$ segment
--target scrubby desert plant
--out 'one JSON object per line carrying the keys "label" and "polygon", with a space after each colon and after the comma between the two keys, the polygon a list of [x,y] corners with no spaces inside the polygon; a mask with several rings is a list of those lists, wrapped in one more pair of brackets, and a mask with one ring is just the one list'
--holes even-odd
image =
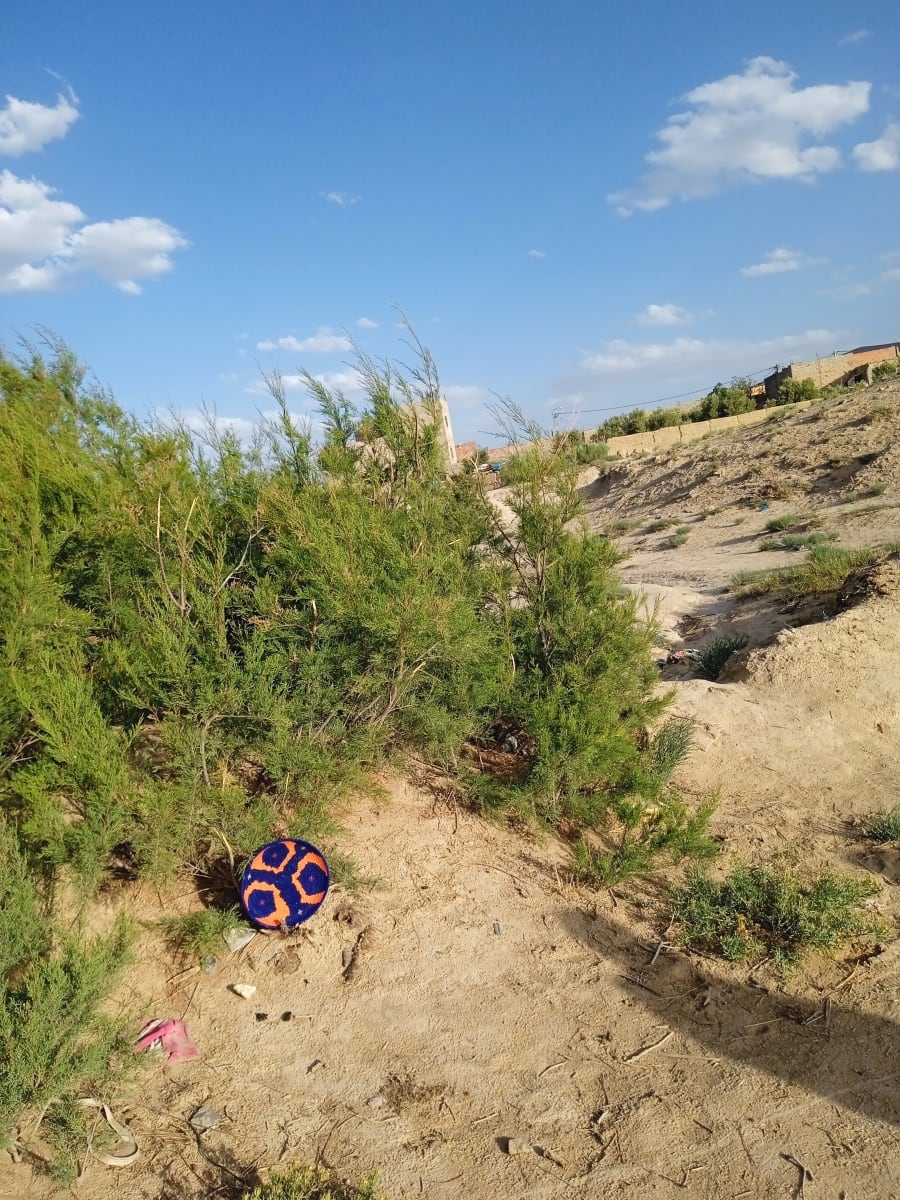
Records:
{"label": "scrubby desert plant", "polygon": [[868,839],[883,845],[900,845],[900,805],[872,814],[864,819],[862,826],[864,834]]}
{"label": "scrubby desert plant", "polygon": [[778,394],[778,403],[782,405],[795,403],[806,400],[812,400],[818,398],[820,394],[819,389],[812,379],[800,379],[786,378],[781,383]]}
{"label": "scrubby desert plant", "polygon": [[732,635],[725,637],[714,638],[698,649],[698,663],[696,672],[699,677],[713,682],[717,680],[725,664],[734,653],[746,647],[748,640],[745,635]]}
{"label": "scrubby desert plant", "polygon": [[871,879],[860,880],[829,873],[806,879],[788,865],[750,866],[738,861],[723,880],[715,880],[701,868],[688,868],[685,884],[673,890],[674,917],[682,940],[688,946],[720,954],[733,961],[758,961],[769,957],[782,972],[789,971],[808,950],[829,952],[854,939],[871,939],[881,930],[877,921],[859,905],[879,889]]}
{"label": "scrubby desert plant", "polygon": [[812,547],[824,545],[837,539],[837,534],[833,532],[816,531],[811,533],[799,534],[787,534],[777,537],[763,539],[759,545],[759,550],[764,552],[769,551],[808,549]]}

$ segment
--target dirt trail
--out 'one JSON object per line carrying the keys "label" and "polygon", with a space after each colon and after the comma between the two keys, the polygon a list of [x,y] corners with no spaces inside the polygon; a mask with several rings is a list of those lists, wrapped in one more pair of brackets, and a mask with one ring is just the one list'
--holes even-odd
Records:
{"label": "dirt trail", "polygon": [[[240,1174],[247,1166],[321,1158],[353,1176],[379,1165],[388,1196],[634,1197],[661,1198],[790,1195],[798,1172],[782,1155],[790,1153],[811,1168],[820,1196],[900,1197],[900,1165],[894,1152],[900,1119],[897,951],[893,946],[839,987],[850,968],[830,963],[815,981],[805,977],[785,996],[751,984],[743,972],[671,951],[655,958],[661,914],[655,902],[589,895],[560,883],[563,849],[552,841],[534,844],[475,817],[451,811],[408,782],[387,780],[385,796],[362,798],[348,815],[348,847],[382,884],[362,897],[333,894],[306,936],[261,936],[211,976],[194,975],[167,990],[164,959],[149,960],[132,986],[136,997],[156,996],[154,1011],[180,1013],[191,997],[188,1022],[204,1057],[178,1067],[152,1066],[123,1112],[136,1132],[143,1154],[136,1166],[117,1173],[94,1163],[77,1190],[83,1198],[202,1196],[230,1178],[211,1161]],[[223,1126],[202,1136],[202,1154],[186,1120],[200,1103],[223,1111]],[[52,1195],[22,1167],[0,1178],[1,1195]],[[521,1138],[544,1149],[510,1157],[503,1149],[503,1138]],[[239,980],[259,989],[249,1003],[225,990]],[[813,1020],[827,994],[833,998],[829,1028]],[[351,977],[342,975],[342,949],[358,945]]]}

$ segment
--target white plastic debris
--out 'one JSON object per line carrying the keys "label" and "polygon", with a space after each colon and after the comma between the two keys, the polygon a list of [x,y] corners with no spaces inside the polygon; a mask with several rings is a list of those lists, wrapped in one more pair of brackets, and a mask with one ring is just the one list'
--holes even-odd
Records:
{"label": "white plastic debris", "polygon": [[251,942],[256,935],[256,930],[246,927],[237,926],[227,930],[223,935],[223,939],[229,950],[234,953],[242,949]]}

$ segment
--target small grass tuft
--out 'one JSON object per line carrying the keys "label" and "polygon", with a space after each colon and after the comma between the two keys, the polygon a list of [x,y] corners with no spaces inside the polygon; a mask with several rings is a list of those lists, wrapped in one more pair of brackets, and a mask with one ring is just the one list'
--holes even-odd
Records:
{"label": "small grass tuft", "polygon": [[882,845],[892,845],[900,846],[900,804],[890,809],[873,814],[866,818],[863,824],[864,835],[869,839]]}
{"label": "small grass tuft", "polygon": [[797,528],[808,528],[816,519],[816,514],[804,514],[790,513],[768,520],[764,527],[766,532],[774,533]]}
{"label": "small grass tuft", "polygon": [[722,881],[715,881],[703,869],[688,869],[685,885],[673,890],[674,917],[680,929],[680,938],[687,946],[714,952],[732,961],[760,961],[770,957],[782,974],[787,974],[807,951],[831,952],[853,939],[872,939],[882,931],[879,923],[869,914],[860,910],[860,903],[879,889],[871,879],[859,880],[827,872],[805,882],[797,871],[783,864],[751,867],[739,861]]}
{"label": "small grass tuft", "polygon": [[715,682],[726,662],[734,653],[742,649],[747,645],[748,639],[742,635],[734,635],[727,637],[716,638],[698,649],[699,659],[697,674],[700,678]]}
{"label": "small grass tuft", "polygon": [[632,519],[624,518],[612,521],[605,531],[607,536],[613,536],[630,532],[638,528],[643,523],[638,519]]}
{"label": "small grass tuft", "polygon": [[795,599],[810,595],[836,592],[850,572],[866,567],[883,555],[900,551],[900,542],[867,548],[849,550],[823,545],[810,548],[807,558],[800,564],[764,570],[740,572],[733,576],[729,586],[733,594],[741,598],[746,598],[772,594],[784,600]]}
{"label": "small grass tuft", "polygon": [[677,548],[685,544],[689,537],[690,533],[690,525],[678,525],[670,539],[669,545],[673,548]]}
{"label": "small grass tuft", "polygon": [[612,850],[598,849],[582,837],[573,848],[574,872],[578,881],[599,888],[612,887],[634,877],[643,876],[686,859],[709,860],[719,855],[718,846],[709,835],[708,828],[716,804],[712,799],[691,813],[676,796],[668,795],[651,811],[639,803],[620,802],[613,806],[621,831],[619,842]]}
{"label": "small grass tuft", "polygon": [[785,534],[779,537],[766,538],[759,545],[759,551],[774,551],[789,550],[794,551],[824,545],[837,539],[837,533],[817,531],[812,533],[794,534]]}
{"label": "small grass tuft", "polygon": [[163,918],[159,923],[168,941],[181,952],[201,958],[210,955],[221,955],[224,950],[223,934],[244,921],[237,905],[224,909],[212,907],[182,915]]}
{"label": "small grass tuft", "polygon": [[644,533],[649,534],[660,532],[678,524],[677,520],[670,518],[662,518],[654,521],[645,528]]}

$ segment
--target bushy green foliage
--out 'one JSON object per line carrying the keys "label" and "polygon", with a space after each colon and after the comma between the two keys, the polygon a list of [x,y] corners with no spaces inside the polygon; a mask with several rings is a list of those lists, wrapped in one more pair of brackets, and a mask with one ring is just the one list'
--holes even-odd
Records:
{"label": "bushy green foliage", "polygon": [[[95,1015],[125,955],[125,931],[91,943],[61,930],[43,900],[61,880],[82,903],[124,862],[129,874],[164,882],[184,867],[209,872],[226,852],[239,859],[276,832],[320,839],[332,830],[331,801],[387,754],[414,752],[457,772],[461,787],[484,805],[593,829],[631,804],[656,828],[676,803],[659,795],[668,760],[648,734],[666,708],[652,658],[653,630],[615,576],[618,553],[609,541],[576,528],[579,439],[545,439],[522,450],[509,502],[519,522],[513,531],[501,527],[476,475],[446,479],[435,432],[440,381],[423,347],[412,371],[358,359],[367,402],[361,411],[307,375],[324,421],[323,447],[291,416],[280,377],[268,380],[276,410],[247,447],[212,422],[199,442],[183,429],[140,425],[85,381],[71,353],[56,345],[53,359],[0,360],[0,809],[15,868],[4,921],[3,1049],[8,1058],[3,1117],[8,1127],[19,1107],[74,1092],[108,1056],[112,1028]],[[486,735],[500,721],[525,730],[529,751],[522,776],[512,783],[473,775],[457,761],[463,743]],[[220,932],[222,916],[213,911],[176,930],[199,946]]]}
{"label": "bushy green foliage", "polygon": [[806,400],[817,399],[821,394],[819,388],[812,379],[803,379],[785,378],[779,388],[777,403],[781,405],[791,404]]}
{"label": "bushy green foliage", "polygon": [[616,804],[613,820],[618,823],[620,831],[617,843],[612,849],[599,848],[581,837],[573,850],[575,874],[580,881],[596,887],[612,887],[636,876],[644,876],[664,867],[679,863],[686,858],[698,861],[717,857],[718,847],[708,834],[709,822],[715,808],[711,801],[690,812],[676,796],[668,794],[654,808],[633,804]]}
{"label": "bushy green foliage", "polygon": [[212,907],[180,915],[163,918],[161,925],[168,939],[177,949],[197,957],[221,955],[224,951],[223,935],[241,922],[242,918],[237,906],[228,906],[223,909]]}
{"label": "bushy green foliage", "polygon": [[752,867],[738,861],[723,881],[713,880],[702,868],[688,868],[685,885],[673,890],[674,913],[684,944],[720,954],[736,962],[770,957],[781,970],[788,971],[806,950],[832,951],[853,938],[872,938],[879,930],[878,923],[859,904],[878,890],[875,882],[826,873],[805,881],[796,870],[784,864]]}
{"label": "bushy green foliage", "polygon": [[877,382],[886,379],[892,378],[900,372],[900,358],[895,358],[878,363],[873,367],[872,374],[873,381]]}
{"label": "bushy green foliage", "polygon": [[[102,1014],[100,1006],[115,986],[128,959],[131,936],[127,923],[118,920],[108,935],[80,941],[76,929],[55,930],[49,906],[25,859],[14,830],[0,817],[0,911],[4,912],[0,928],[0,1147],[8,1144],[23,1108],[40,1110],[49,1105],[44,1131],[61,1152],[70,1147],[68,1136],[79,1122],[66,1103],[96,1085],[106,1088],[110,1075],[110,1060],[117,1058],[118,1026],[111,1016]],[[125,1067],[131,1055],[119,1056]]]}
{"label": "bushy green foliage", "polygon": [[800,564],[758,571],[742,571],[732,577],[729,586],[733,594],[742,598],[771,594],[786,600],[817,594],[823,595],[836,592],[850,572],[868,566],[881,556],[900,551],[900,542],[873,547],[848,550],[826,545],[816,545],[810,548],[807,558]]}
{"label": "bushy green foliage", "polygon": [[771,551],[789,550],[794,551],[824,545],[837,539],[837,534],[833,532],[817,531],[810,533],[803,533],[785,534],[781,536],[763,539],[758,546],[761,552]]}
{"label": "bushy green foliage", "polygon": [[883,845],[900,845],[900,804],[890,809],[875,813],[864,820],[863,829],[865,836],[871,840]]}
{"label": "bushy green foliage", "polygon": [[594,465],[605,462],[608,458],[608,447],[604,441],[583,441],[577,445],[575,453],[576,462],[580,465]]}
{"label": "bushy green foliage", "polygon": [[794,513],[788,513],[768,520],[764,527],[767,532],[779,532],[790,529],[807,529],[818,520],[817,514],[813,513],[802,514]]}
{"label": "bushy green foliage", "polygon": [[661,428],[677,426],[684,421],[684,414],[682,410],[675,408],[657,408],[650,411],[647,415],[647,429],[653,431]]}
{"label": "bushy green foliage", "polygon": [[380,1195],[377,1191],[377,1178],[374,1174],[361,1181],[358,1187],[339,1183],[323,1168],[292,1165],[284,1171],[273,1171],[266,1182],[245,1193],[244,1200],[380,1200]]}
{"label": "bushy green foliage", "polygon": [[748,640],[745,635],[734,635],[712,639],[701,647],[698,652],[699,656],[697,670],[697,675],[702,678],[713,682],[717,680],[727,660],[736,652],[746,647]]}
{"label": "bushy green foliage", "polygon": [[716,384],[712,390],[691,413],[691,420],[711,420],[726,416],[731,416],[755,410],[756,402],[751,393],[751,380],[735,378],[730,385]]}

